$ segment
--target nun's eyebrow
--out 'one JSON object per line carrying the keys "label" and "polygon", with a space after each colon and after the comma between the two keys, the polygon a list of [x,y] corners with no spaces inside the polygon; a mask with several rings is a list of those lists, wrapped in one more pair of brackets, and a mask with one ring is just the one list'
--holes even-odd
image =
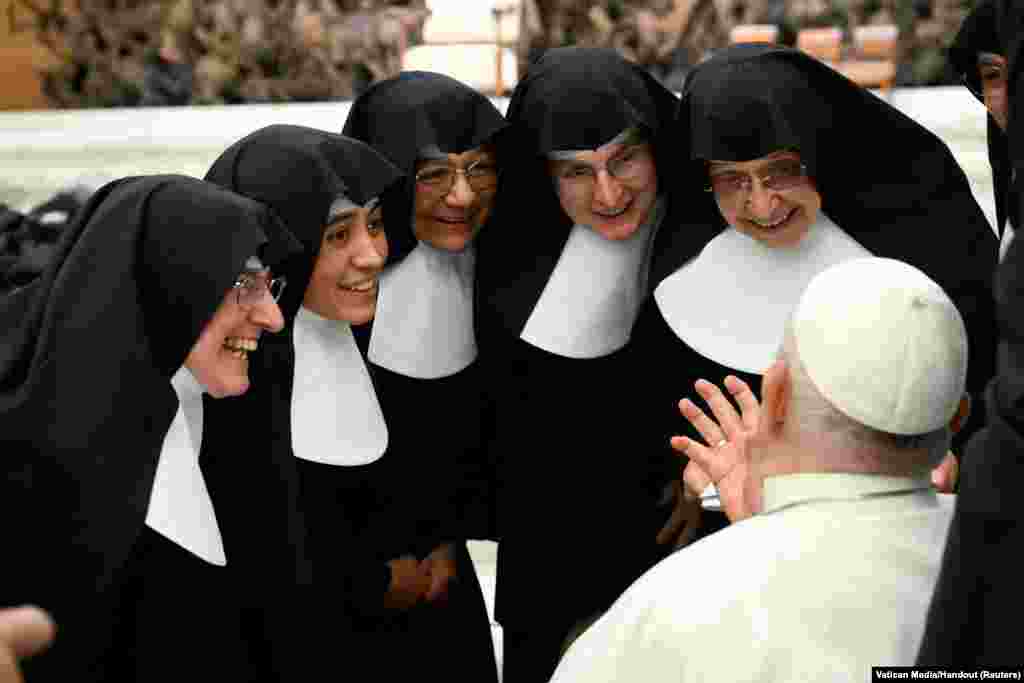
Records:
{"label": "nun's eyebrow", "polygon": [[990,65],[1001,66],[1006,62],[1005,57],[996,53],[986,52],[979,52],[977,60],[979,65],[984,66]]}
{"label": "nun's eyebrow", "polygon": [[349,222],[355,214],[357,210],[355,207],[348,207],[343,209],[332,212],[329,217],[328,224],[333,225],[340,223]]}

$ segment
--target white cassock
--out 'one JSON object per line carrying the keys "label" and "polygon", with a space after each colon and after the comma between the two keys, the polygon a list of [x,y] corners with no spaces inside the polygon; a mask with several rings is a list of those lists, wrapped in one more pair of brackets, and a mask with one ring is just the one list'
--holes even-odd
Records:
{"label": "white cassock", "polygon": [[859,683],[871,680],[871,666],[913,666],[920,644],[953,510],[953,497],[935,493],[927,479],[845,474],[797,474],[766,479],[764,491],[765,512],[733,525],[671,555],[638,579],[566,653],[552,680],[557,683],[759,682],[840,681]]}

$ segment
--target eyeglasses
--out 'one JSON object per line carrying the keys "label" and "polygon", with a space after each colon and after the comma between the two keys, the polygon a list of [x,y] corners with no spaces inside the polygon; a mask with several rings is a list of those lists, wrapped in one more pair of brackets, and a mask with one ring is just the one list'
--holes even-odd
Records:
{"label": "eyeglasses", "polygon": [[260,303],[267,292],[275,302],[279,301],[287,283],[286,278],[282,276],[277,278],[271,279],[265,275],[262,277],[256,274],[248,273],[242,273],[233,285],[238,305],[246,309],[251,309]]}
{"label": "eyeglasses", "polygon": [[[764,189],[777,192],[783,192],[804,185],[808,179],[806,165],[795,159],[783,159],[766,165],[756,180]],[[755,182],[755,177],[748,173],[736,171],[729,171],[710,175],[709,184],[704,191],[713,192],[720,201],[730,203],[749,197]]]}
{"label": "eyeglasses", "polygon": [[418,184],[428,193],[432,196],[445,196],[452,190],[457,174],[462,174],[473,191],[477,193],[487,192],[495,189],[498,181],[498,168],[494,162],[486,158],[481,158],[470,164],[465,168],[456,168],[446,164],[442,165],[429,165],[416,173],[415,178]]}
{"label": "eyeglasses", "polygon": [[629,146],[601,166],[569,160],[556,162],[554,173],[557,180],[559,193],[577,196],[586,194],[592,191],[598,174],[602,169],[621,183],[630,184],[640,181],[650,169],[651,153],[649,145],[644,143]]}

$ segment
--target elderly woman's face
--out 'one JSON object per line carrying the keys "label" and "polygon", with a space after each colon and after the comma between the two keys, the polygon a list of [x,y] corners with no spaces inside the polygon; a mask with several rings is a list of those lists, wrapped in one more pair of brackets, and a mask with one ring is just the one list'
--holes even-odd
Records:
{"label": "elderly woman's face", "polygon": [[467,247],[487,220],[497,187],[498,170],[494,152],[485,145],[459,154],[448,154],[441,158],[421,160],[417,163],[413,228],[416,238],[436,248],[459,253]]}
{"label": "elderly woman's face", "polygon": [[711,160],[709,167],[710,185],[721,213],[727,222],[741,232],[770,247],[786,247],[795,245],[802,239],[816,219],[822,203],[821,197],[801,161],[799,154],[788,151],[780,151],[755,160],[740,162]]}
{"label": "elderly woman's face", "polygon": [[554,181],[561,206],[569,218],[577,225],[587,225],[603,237],[610,240],[622,240],[632,236],[647,219],[657,197],[658,183],[652,149],[648,142],[623,140],[612,142],[594,151],[578,151],[570,154],[558,153],[559,158],[549,160],[548,167]]}
{"label": "elderly woman's face", "polygon": [[1007,60],[1002,56],[997,54],[983,52],[978,54],[978,67],[984,102],[989,112],[1000,128],[1005,132],[1008,124],[1007,73]]}
{"label": "elderly woman's face", "polygon": [[378,206],[372,209],[352,207],[336,214],[325,231],[313,273],[304,297],[303,306],[324,318],[360,325],[368,322],[374,317],[378,290],[378,277],[387,259],[388,247],[383,225],[382,209]]}
{"label": "elderly woman's face", "polygon": [[263,332],[278,332],[283,328],[284,320],[276,302],[282,281],[272,281],[269,269],[262,268],[247,270],[240,274],[233,288],[228,291],[212,317],[204,327],[184,363],[196,379],[213,398],[242,395],[249,389],[248,355],[258,349],[258,340]]}

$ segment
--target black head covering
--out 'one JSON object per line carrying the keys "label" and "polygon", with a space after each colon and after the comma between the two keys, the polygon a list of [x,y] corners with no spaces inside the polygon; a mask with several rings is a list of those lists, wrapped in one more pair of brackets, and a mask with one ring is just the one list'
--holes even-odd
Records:
{"label": "black head covering", "polygon": [[[977,61],[978,53],[983,52],[1005,55],[1004,38],[1001,31],[1000,4],[995,0],[982,0],[966,18],[949,50],[950,61],[974,96],[983,103],[983,99],[977,94],[981,92],[981,84]],[[993,176],[996,205],[997,229],[1002,235],[1007,217],[1016,224],[1015,210],[1011,205],[1010,190],[1012,171],[1005,132],[999,127],[992,116],[987,115],[987,131],[989,158]]]}
{"label": "black head covering", "polygon": [[195,179],[178,176],[129,178],[109,184],[94,195],[62,237],[50,263],[38,279],[0,299],[0,436],[7,479],[1,496],[6,520],[30,519],[31,523],[7,525],[19,558],[5,568],[5,591],[53,610],[63,632],[54,657],[62,659],[60,643],[72,646],[89,638],[84,620],[100,624],[104,616],[81,606],[103,594],[143,526],[162,443],[178,405],[170,380],[251,255],[272,263],[298,247],[264,206]]}
{"label": "black head covering", "polygon": [[505,119],[488,98],[461,82],[441,74],[418,71],[408,71],[373,85],[353,103],[341,133],[365,142],[397,165],[406,175],[402,191],[389,195],[385,213],[391,261],[400,259],[416,245],[411,218],[414,204],[416,162],[427,152],[460,154],[489,142],[495,144],[500,155],[501,133],[506,127]]}
{"label": "black head covering", "polygon": [[214,163],[205,176],[207,180],[270,206],[302,243],[305,252],[276,269],[288,278],[288,284],[280,303],[286,322],[290,323],[298,312],[315,265],[332,202],[341,195],[360,205],[383,194],[401,178],[399,171],[376,151],[362,142],[317,129],[290,125],[272,125],[253,132],[228,148]]}
{"label": "black head covering", "polygon": [[[946,146],[938,137],[875,95],[811,57],[793,49],[763,45],[736,45],[723,49],[693,70],[684,87],[678,123],[688,140],[692,159],[751,160],[786,147],[798,149],[823,199],[822,211],[873,254],[909,262],[936,280],[955,301],[967,323],[971,345],[969,386],[978,393],[992,373],[992,305],[988,287],[996,262],[997,241],[969,187],[966,176]],[[709,194],[687,185],[685,204],[710,203]],[[679,265],[693,254],[658,254]]]}
{"label": "black head covering", "polygon": [[675,182],[672,159],[666,152],[672,148],[672,122],[679,100],[642,68],[629,62],[612,49],[571,47],[547,50],[514,89],[506,115],[514,148],[511,157],[503,161],[504,174],[499,182],[492,225],[481,235],[478,276],[488,308],[499,311],[503,326],[520,333],[553,271],[573,227],[559,203],[555,188],[546,166],[545,154],[557,150],[593,150],[606,144],[628,127],[641,127],[651,136],[661,192]]}

